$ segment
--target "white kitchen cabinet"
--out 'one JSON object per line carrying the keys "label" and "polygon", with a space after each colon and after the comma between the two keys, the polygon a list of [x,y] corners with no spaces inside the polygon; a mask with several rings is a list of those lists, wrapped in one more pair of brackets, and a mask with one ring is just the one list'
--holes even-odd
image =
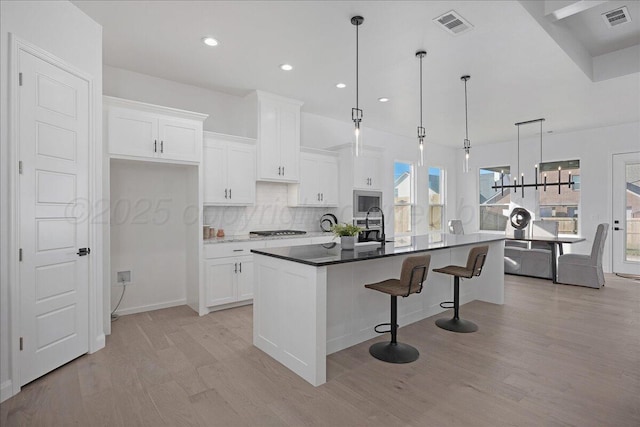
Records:
{"label": "white kitchen cabinet", "polygon": [[338,206],[338,160],[335,154],[320,154],[318,149],[310,152],[302,152],[300,155],[300,180],[298,184],[289,185],[288,206],[316,206],[333,207]]}
{"label": "white kitchen cabinet", "polygon": [[242,256],[207,260],[205,264],[206,298],[206,305],[211,307],[226,304],[252,299],[253,295],[253,260],[252,256]]}
{"label": "white kitchen cabinet", "polygon": [[208,205],[251,205],[255,203],[255,140],[227,135],[205,132],[205,138],[203,148],[203,204]]}
{"label": "white kitchen cabinet", "polygon": [[200,162],[202,146],[203,122],[208,116],[204,114],[197,113],[105,96],[104,101],[107,124],[107,138],[109,155],[113,157],[130,158],[159,161]]}
{"label": "white kitchen cabinet", "polygon": [[300,152],[300,111],[302,102],[259,91],[255,91],[245,98],[246,107],[245,123],[248,135],[257,138],[257,180],[283,182],[298,182],[300,174],[299,156]]}
{"label": "white kitchen cabinet", "polygon": [[381,157],[376,153],[364,153],[364,154],[354,159],[354,177],[353,187],[358,189],[375,190],[380,190],[382,185],[381,174]]}

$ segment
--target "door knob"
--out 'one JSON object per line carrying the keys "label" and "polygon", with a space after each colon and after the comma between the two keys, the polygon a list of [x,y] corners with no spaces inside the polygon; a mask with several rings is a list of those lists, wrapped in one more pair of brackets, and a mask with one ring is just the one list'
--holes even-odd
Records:
{"label": "door knob", "polygon": [[90,252],[90,248],[80,248],[78,252],[77,253],[78,256],[85,256],[89,254]]}

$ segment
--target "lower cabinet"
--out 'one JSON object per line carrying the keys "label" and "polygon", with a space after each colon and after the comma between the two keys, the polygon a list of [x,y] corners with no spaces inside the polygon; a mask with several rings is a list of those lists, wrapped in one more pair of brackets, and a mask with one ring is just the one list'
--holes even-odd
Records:
{"label": "lower cabinet", "polygon": [[206,305],[210,307],[253,299],[253,259],[251,255],[248,256],[212,259],[207,260],[205,276],[206,284]]}

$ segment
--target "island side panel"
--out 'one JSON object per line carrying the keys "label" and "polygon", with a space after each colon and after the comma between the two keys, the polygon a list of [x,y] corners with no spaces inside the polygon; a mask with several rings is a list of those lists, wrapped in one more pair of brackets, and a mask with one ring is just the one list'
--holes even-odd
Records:
{"label": "island side panel", "polygon": [[475,299],[486,302],[497,304],[504,304],[504,240],[489,242],[489,250],[486,261],[480,276],[472,279],[469,283],[475,286]]}
{"label": "island side panel", "polygon": [[322,384],[326,381],[326,267],[315,267],[262,255],[254,254],[255,273],[254,278],[254,317],[253,340],[256,346],[315,386]]}

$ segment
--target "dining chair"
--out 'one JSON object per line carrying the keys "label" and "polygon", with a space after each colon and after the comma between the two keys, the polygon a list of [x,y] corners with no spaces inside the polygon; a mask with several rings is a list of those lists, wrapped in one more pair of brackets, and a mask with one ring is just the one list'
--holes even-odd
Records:
{"label": "dining chair", "polygon": [[605,283],[602,261],[604,250],[604,246],[608,232],[609,224],[603,223],[598,225],[590,254],[586,255],[576,254],[566,254],[558,257],[558,283],[569,284],[598,288],[602,287]]}

